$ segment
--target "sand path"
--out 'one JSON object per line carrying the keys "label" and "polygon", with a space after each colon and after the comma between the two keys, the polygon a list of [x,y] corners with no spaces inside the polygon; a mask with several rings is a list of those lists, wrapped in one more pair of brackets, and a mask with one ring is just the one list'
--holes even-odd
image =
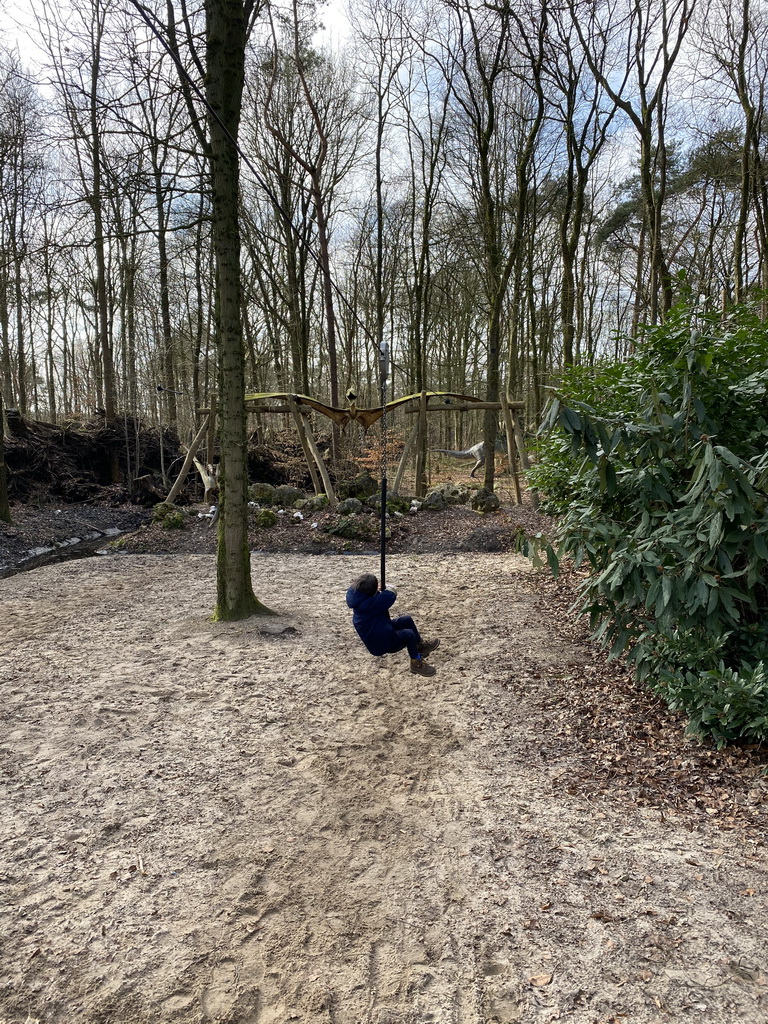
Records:
{"label": "sand path", "polygon": [[711,827],[693,832],[623,799],[593,803],[566,791],[562,769],[535,755],[547,689],[589,654],[563,638],[528,585],[528,564],[509,555],[445,555],[392,557],[388,577],[401,593],[397,606],[443,639],[432,680],[410,675],[405,654],[372,660],[354,638],[342,595],[352,573],[375,567],[353,557],[257,556],[254,576],[257,593],[280,617],[213,625],[214,567],[210,556],[117,556],[53,566],[0,582],[0,793],[0,1023],[5,1024],[280,1024],[291,1021],[337,1024],[478,1024],[515,1022],[764,1024],[768,1018],[765,848]]}

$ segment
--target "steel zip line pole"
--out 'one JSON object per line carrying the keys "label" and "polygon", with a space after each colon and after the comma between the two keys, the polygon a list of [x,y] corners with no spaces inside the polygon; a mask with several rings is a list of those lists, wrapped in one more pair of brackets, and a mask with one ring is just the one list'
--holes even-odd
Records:
{"label": "steel zip line pole", "polygon": [[383,341],[380,346],[379,353],[379,363],[381,398],[381,404],[384,408],[382,420],[381,442],[382,446],[381,463],[381,499],[380,522],[380,589],[385,589],[386,538],[387,490],[387,385],[389,373],[389,347],[387,342]]}

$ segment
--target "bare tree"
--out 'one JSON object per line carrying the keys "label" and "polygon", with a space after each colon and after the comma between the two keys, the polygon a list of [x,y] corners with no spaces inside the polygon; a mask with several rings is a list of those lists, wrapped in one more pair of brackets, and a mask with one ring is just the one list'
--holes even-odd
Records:
{"label": "bare tree", "polygon": [[[562,203],[559,221],[559,237],[563,273],[561,289],[560,311],[564,365],[573,365],[577,334],[577,254],[582,241],[590,172],[602,150],[617,109],[616,103],[607,98],[605,91],[596,77],[589,72],[585,55],[579,51],[575,26],[566,9],[553,10],[550,26],[552,53],[544,68],[551,117],[559,126],[565,138],[565,168],[562,177]],[[599,67],[604,64],[605,55],[592,54]]]}
{"label": "bare tree", "polygon": [[[672,278],[663,245],[663,211],[667,193],[668,152],[666,125],[670,78],[691,22],[697,0],[661,0],[650,6],[643,0],[630,0],[617,4],[611,2],[596,4],[579,0],[569,0],[569,6],[585,57],[593,74],[612,101],[628,116],[637,132],[640,148],[640,179],[649,254],[649,318],[653,324],[671,307],[673,300]],[[614,81],[606,57],[606,37],[611,37],[620,54],[616,69],[619,81]]]}
{"label": "bare tree", "polygon": [[16,61],[11,61],[0,89],[0,330],[2,334],[2,368],[5,379],[7,401],[16,403],[23,414],[27,412],[34,380],[31,370],[33,356],[29,329],[25,317],[27,298],[24,278],[30,255],[31,222],[40,206],[42,185],[42,112],[33,87],[29,84]]}
{"label": "bare tree", "polygon": [[[444,59],[443,68],[464,123],[464,148],[477,214],[482,250],[483,279],[488,318],[486,364],[486,400],[496,403],[500,392],[500,358],[503,335],[503,318],[510,280],[515,274],[514,295],[519,296],[522,289],[522,250],[528,194],[530,167],[544,114],[544,101],[541,78],[548,19],[547,2],[540,5],[532,19],[525,21],[512,7],[479,5],[473,0],[451,0],[454,38],[450,47],[453,59],[449,65]],[[484,439],[488,453],[494,450],[498,426],[495,414],[489,411],[484,420]],[[504,190],[506,162],[512,159],[515,187],[513,204],[509,203]],[[484,487],[494,488],[494,463],[491,457],[486,460]],[[516,346],[517,321],[514,317],[511,326],[511,346]],[[513,66],[518,66],[517,74],[510,73]]]}
{"label": "bare tree", "polygon": [[93,221],[93,245],[95,264],[96,329],[99,361],[102,376],[104,409],[107,419],[114,419],[116,412],[116,384],[111,332],[108,269],[108,243],[105,216],[107,203],[105,194],[104,105],[102,93],[102,77],[106,71],[106,31],[110,15],[114,13],[113,0],[78,0],[65,11],[42,10],[37,13],[38,22],[51,62],[52,81],[58,91],[76,148],[75,153],[84,202],[88,205]]}
{"label": "bare tree", "polygon": [[[281,48],[273,19],[273,60],[272,73],[263,106],[264,118],[268,130],[307,175],[317,233],[317,255],[321,272],[331,405],[339,406],[339,380],[337,326],[333,277],[331,268],[329,215],[331,208],[333,191],[351,167],[356,147],[355,130],[359,115],[349,102],[352,94],[340,78],[336,78],[337,91],[334,103],[323,91],[334,78],[326,58],[310,50],[307,44],[306,33],[313,23],[305,24],[297,0],[292,0],[289,31],[290,44],[285,50]],[[303,150],[286,133],[273,114],[273,96],[281,65],[288,62],[298,78],[304,102],[311,118],[311,133],[306,136]],[[342,130],[351,141],[344,158],[340,160],[338,147],[334,156],[333,142],[341,135]],[[333,434],[334,458],[338,455],[338,429],[334,423]],[[325,71],[325,82],[321,84],[318,67]]]}
{"label": "bare tree", "polygon": [[237,144],[241,112],[247,26],[253,14],[252,0],[206,0],[206,95],[210,113],[209,122],[213,239],[217,261],[217,323],[220,381],[221,425],[221,505],[217,566],[217,603],[213,618],[231,620],[268,612],[252,592],[247,524],[248,511],[242,290],[240,274],[239,167]]}
{"label": "bare tree", "polygon": [[724,0],[709,0],[701,7],[699,31],[703,48],[731,89],[741,111],[743,128],[740,158],[740,209],[733,236],[733,297],[736,302],[744,301],[750,286],[747,270],[748,258],[748,234],[752,223],[758,245],[756,285],[768,290],[768,174],[764,154],[768,97],[768,9],[758,0],[739,0],[735,4]]}

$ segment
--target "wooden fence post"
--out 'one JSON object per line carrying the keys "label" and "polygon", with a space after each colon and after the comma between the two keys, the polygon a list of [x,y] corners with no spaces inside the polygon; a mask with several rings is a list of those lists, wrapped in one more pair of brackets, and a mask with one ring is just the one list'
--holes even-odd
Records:
{"label": "wooden fence post", "polygon": [[307,433],[303,419],[299,412],[298,407],[293,397],[289,397],[288,402],[294,422],[296,426],[307,463],[316,495],[321,493],[323,489],[317,471],[314,458],[308,442]]}
{"label": "wooden fence post", "polygon": [[427,396],[426,391],[422,389],[417,421],[418,433],[416,467],[415,494],[419,498],[423,497],[426,491],[425,472],[425,453],[427,438],[427,420],[426,416],[427,404]]}
{"label": "wooden fence post", "polygon": [[513,480],[517,504],[522,504],[522,497],[520,483],[517,468],[517,463],[515,447],[515,436],[513,419],[506,393],[502,392],[501,397],[502,412],[505,425],[507,451],[510,469]]}
{"label": "wooden fence post", "polygon": [[308,423],[305,423],[306,439],[311,452],[321,476],[323,483],[324,491],[327,496],[332,507],[337,504],[337,499],[326,467],[324,461],[315,441],[312,431]]}
{"label": "wooden fence post", "polygon": [[173,504],[183,485],[190,467],[196,455],[199,446],[209,426],[210,416],[204,418],[202,424],[194,438],[188,451],[181,469],[174,484],[165,501],[169,504]]}
{"label": "wooden fence post", "polygon": [[403,451],[391,492],[393,496],[399,495],[399,488],[400,488],[408,459],[415,440],[419,432],[419,422],[418,418],[414,423],[410,432]]}
{"label": "wooden fence post", "polygon": [[[530,467],[530,463],[525,446],[524,435],[516,411],[511,412],[513,421],[515,438],[521,461],[524,470],[527,471]],[[534,509],[538,509],[540,504],[539,492],[531,488],[531,496]]]}

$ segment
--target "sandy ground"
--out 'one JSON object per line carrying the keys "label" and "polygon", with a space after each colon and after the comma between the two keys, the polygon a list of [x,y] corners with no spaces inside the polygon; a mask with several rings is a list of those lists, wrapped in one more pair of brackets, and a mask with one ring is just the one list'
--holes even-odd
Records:
{"label": "sandy ground", "polygon": [[530,586],[529,565],[508,554],[430,554],[392,557],[388,577],[401,591],[396,610],[412,612],[427,634],[441,636],[434,679],[413,677],[404,654],[372,660],[353,635],[342,594],[354,572],[377,568],[351,556],[254,555],[255,590],[280,616],[213,625],[214,565],[210,555],[110,556],[51,566],[0,581],[0,792],[0,1021],[4,1024],[156,1024],[326,1022],[330,1024],[478,1024],[515,1022],[764,1024],[768,1019],[766,850],[757,835],[638,806],[624,790],[604,800],[569,791],[567,765],[539,755],[548,693],[591,654],[562,634]]}

